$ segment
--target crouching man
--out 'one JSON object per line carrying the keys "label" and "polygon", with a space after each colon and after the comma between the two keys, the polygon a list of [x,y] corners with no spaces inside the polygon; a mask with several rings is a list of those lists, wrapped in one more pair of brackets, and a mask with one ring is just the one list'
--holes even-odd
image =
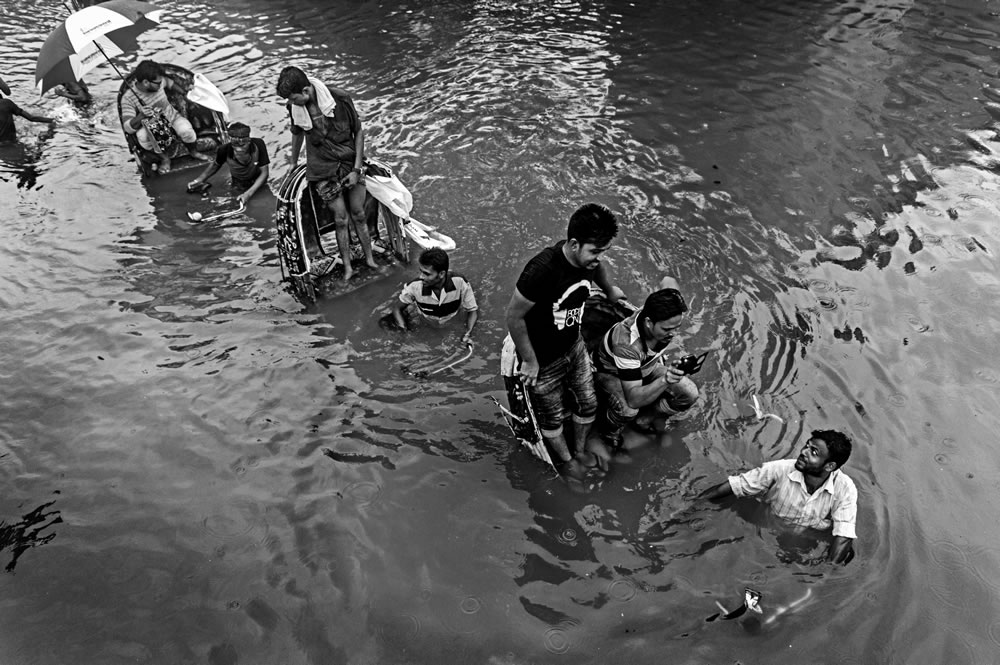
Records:
{"label": "crouching man", "polygon": [[670,285],[651,294],[646,300],[641,310],[610,328],[594,351],[595,380],[599,401],[603,406],[598,423],[598,430],[606,445],[613,449],[620,447],[624,427],[633,422],[640,431],[651,431],[657,418],[674,416],[690,408],[699,398],[698,387],[682,371],[664,361],[675,332],[682,324],[688,308],[673,279],[667,277],[660,286]]}

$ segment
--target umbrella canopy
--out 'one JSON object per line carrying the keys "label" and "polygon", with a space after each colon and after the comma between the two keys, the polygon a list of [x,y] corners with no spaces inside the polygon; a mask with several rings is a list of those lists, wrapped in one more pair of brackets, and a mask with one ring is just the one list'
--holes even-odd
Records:
{"label": "umbrella canopy", "polygon": [[163,10],[140,0],[110,0],[73,13],[49,35],[39,54],[36,70],[36,84],[41,94],[60,84],[78,81],[107,57],[137,49],[136,37],[159,23]]}

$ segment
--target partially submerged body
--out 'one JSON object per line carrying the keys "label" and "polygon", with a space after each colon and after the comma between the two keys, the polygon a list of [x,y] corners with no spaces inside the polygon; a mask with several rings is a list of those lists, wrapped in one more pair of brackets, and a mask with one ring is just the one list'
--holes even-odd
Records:
{"label": "partially submerged body", "polygon": [[848,563],[854,557],[853,542],[856,537],[857,490],[853,482],[840,468],[850,454],[851,443],[844,435],[832,430],[814,431],[797,458],[770,462],[742,474],[732,476],[718,485],[703,492],[699,499],[718,500],[731,496],[743,497],[761,495],[777,517],[796,526],[831,532],[833,539],[827,558],[834,563]]}
{"label": "partially submerged body", "polygon": [[420,276],[404,286],[392,308],[392,315],[397,326],[402,329],[409,329],[416,317],[438,326],[446,324],[462,310],[465,314],[465,333],[462,338],[462,343],[469,344],[478,318],[478,307],[472,287],[463,275],[451,272],[448,254],[440,249],[429,249],[422,253],[419,260]]}
{"label": "partially submerged body", "polygon": [[55,121],[50,118],[33,114],[23,109],[10,99],[4,97],[0,97],[0,144],[5,143],[12,143],[17,141],[17,131],[15,121],[15,117],[21,117],[30,122],[45,123],[51,123]]}
{"label": "partially submerged body", "polygon": [[86,83],[81,80],[77,82],[69,82],[65,83],[53,90],[54,94],[72,101],[79,105],[91,104],[93,98]]}
{"label": "partially submerged body", "polygon": [[242,123],[231,123],[228,128],[230,143],[222,146],[217,152],[215,157],[198,177],[187,185],[188,191],[195,191],[225,165],[229,167],[232,188],[240,193],[235,197],[242,205],[246,205],[250,198],[263,186],[267,183],[270,171],[270,161],[267,149],[262,139],[250,136],[250,128]]}

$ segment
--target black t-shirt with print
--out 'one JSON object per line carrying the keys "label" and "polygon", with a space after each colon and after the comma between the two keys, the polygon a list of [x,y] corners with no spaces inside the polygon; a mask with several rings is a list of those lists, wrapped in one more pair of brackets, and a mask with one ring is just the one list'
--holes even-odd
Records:
{"label": "black t-shirt with print", "polygon": [[591,282],[597,270],[574,267],[563,254],[564,240],[552,247],[546,248],[527,263],[517,282],[517,289],[526,298],[535,303],[525,317],[529,338],[540,365],[545,366],[569,351],[580,336],[580,328],[585,303],[589,295]]}

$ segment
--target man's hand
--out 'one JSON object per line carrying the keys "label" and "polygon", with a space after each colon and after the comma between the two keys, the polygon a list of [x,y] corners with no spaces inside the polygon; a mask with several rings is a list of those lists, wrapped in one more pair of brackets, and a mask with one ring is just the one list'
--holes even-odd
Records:
{"label": "man's hand", "polygon": [[536,359],[532,361],[524,360],[521,364],[518,373],[525,387],[531,387],[536,383],[540,367]]}
{"label": "man's hand", "polygon": [[346,179],[345,187],[349,188],[354,186],[359,183],[360,177],[359,173],[355,170],[352,170],[348,175]]}
{"label": "man's hand", "polygon": [[468,332],[463,335],[461,339],[461,343],[465,345],[472,345],[472,343],[471,332]]}
{"label": "man's hand", "polygon": [[670,385],[678,383],[685,376],[684,372],[673,366],[664,366],[664,370],[663,374],[666,384]]}
{"label": "man's hand", "polygon": [[654,379],[658,379],[663,378],[667,385],[675,384],[686,375],[675,367],[670,365],[658,364],[652,368],[651,373]]}
{"label": "man's hand", "polygon": [[840,536],[834,536],[828,555],[828,561],[837,564],[847,565],[854,557],[853,539]]}
{"label": "man's hand", "polygon": [[236,195],[236,199],[242,207],[248,206],[248,202],[252,195],[249,191],[245,191],[237,196]]}

